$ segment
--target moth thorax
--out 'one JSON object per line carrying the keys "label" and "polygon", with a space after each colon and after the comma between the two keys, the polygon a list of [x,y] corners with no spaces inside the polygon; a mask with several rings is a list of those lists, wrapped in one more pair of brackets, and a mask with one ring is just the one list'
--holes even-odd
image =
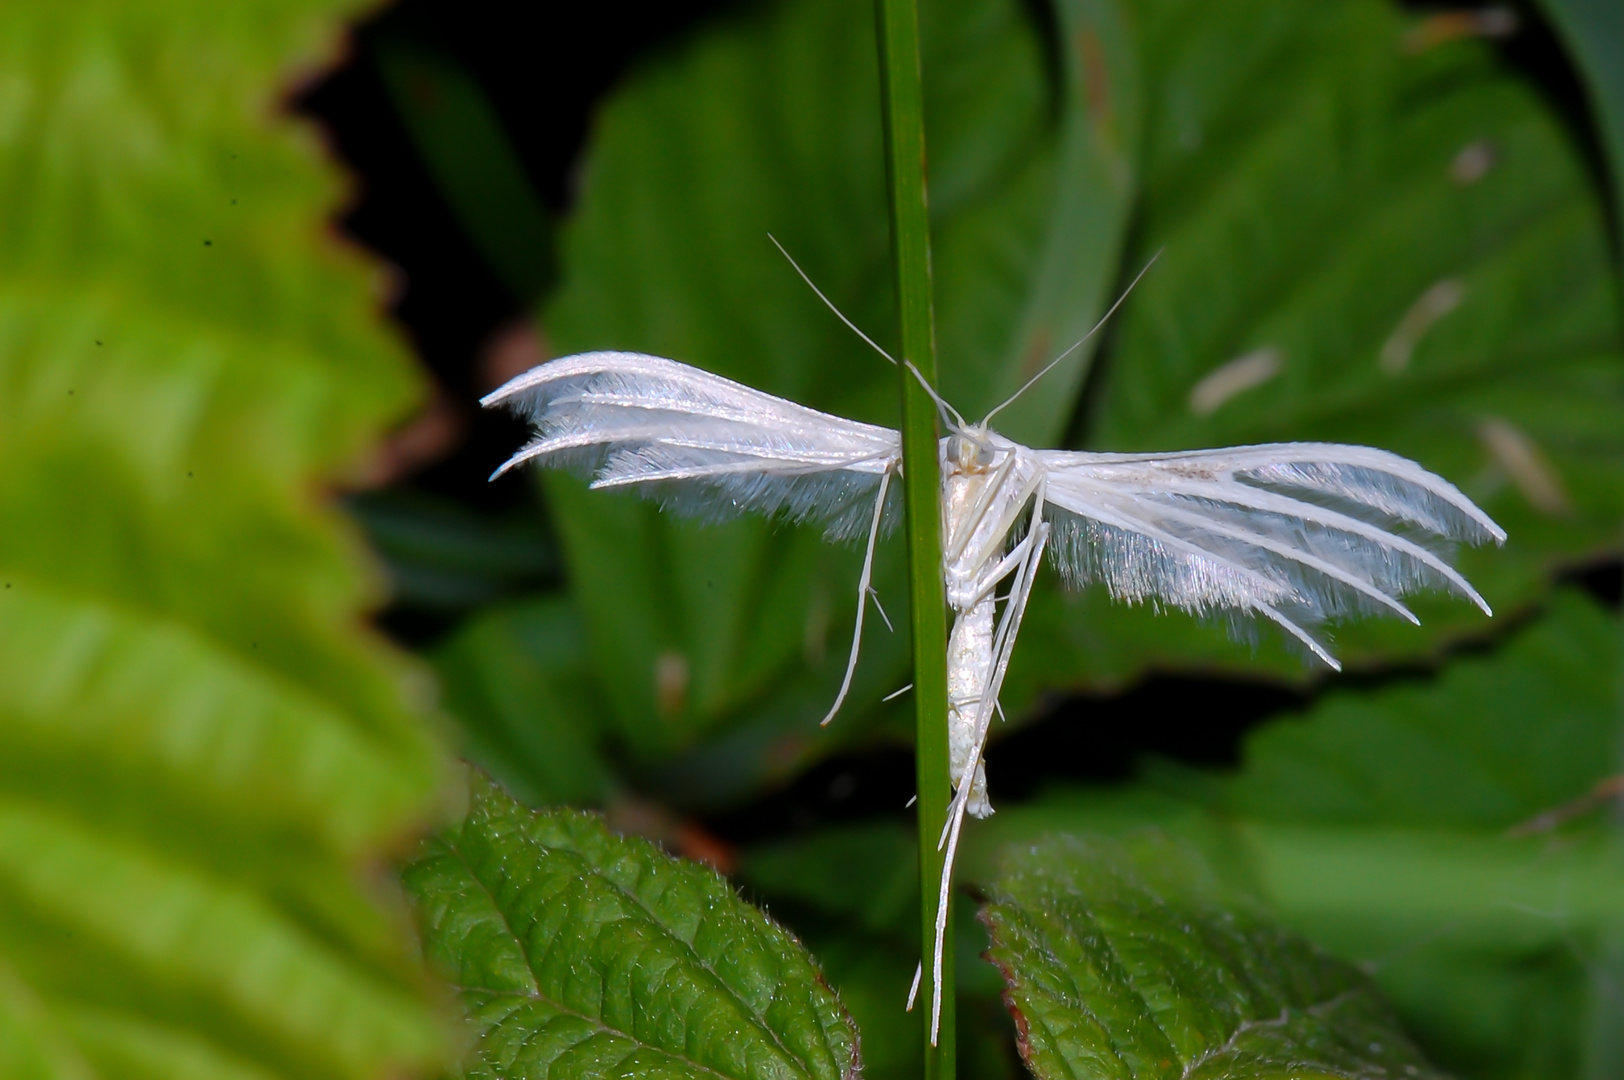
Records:
{"label": "moth thorax", "polygon": [[[967,554],[973,538],[962,534],[966,530],[975,530],[977,522],[973,510],[985,489],[988,476],[984,473],[969,473],[950,469],[942,475],[944,546],[948,552],[958,551],[967,553],[949,559],[946,567],[949,590],[953,591],[954,578],[963,578],[966,585],[973,581],[981,560],[972,554]],[[962,606],[950,597],[950,602],[956,607]]]}

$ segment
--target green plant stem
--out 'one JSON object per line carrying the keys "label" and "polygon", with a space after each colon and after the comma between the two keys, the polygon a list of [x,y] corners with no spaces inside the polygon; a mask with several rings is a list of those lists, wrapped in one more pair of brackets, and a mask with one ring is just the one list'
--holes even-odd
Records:
{"label": "green plant stem", "polygon": [[[938,843],[950,797],[946,685],[946,608],[941,563],[941,532],[937,417],[933,401],[907,367],[901,369],[903,476],[905,496],[917,733],[916,742],[923,974],[919,994],[927,1080],[952,1080],[955,1070],[954,976],[951,947],[943,958],[941,1028],[936,1046],[930,1046],[929,1029],[937,893],[943,858]],[[900,313],[901,356],[934,384],[936,375],[917,0],[876,0],[893,262]]]}

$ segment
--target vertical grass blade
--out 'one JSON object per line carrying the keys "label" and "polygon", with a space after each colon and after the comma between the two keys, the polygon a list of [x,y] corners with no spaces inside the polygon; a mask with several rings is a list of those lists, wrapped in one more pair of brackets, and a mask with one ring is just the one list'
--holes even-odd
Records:
{"label": "vertical grass blade", "polygon": [[[954,981],[951,952],[943,959],[941,1031],[935,1046],[930,1045],[929,1017],[932,994],[932,952],[942,854],[937,848],[950,798],[946,687],[946,608],[942,575],[937,418],[933,402],[907,367],[901,370],[903,456],[917,732],[916,745],[921,904],[921,944],[925,965],[919,993],[926,1080],[952,1080],[955,1069]],[[876,0],[886,158],[887,192],[891,218],[893,263],[899,308],[902,357],[934,384],[936,373],[917,0]]]}

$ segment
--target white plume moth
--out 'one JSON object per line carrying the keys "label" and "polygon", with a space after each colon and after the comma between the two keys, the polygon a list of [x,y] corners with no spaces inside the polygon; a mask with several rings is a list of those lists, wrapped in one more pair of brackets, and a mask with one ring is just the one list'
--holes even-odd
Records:
{"label": "white plume moth", "polygon": [[[948,649],[949,742],[954,795],[939,846],[945,847],[933,956],[932,1043],[936,1039],[948,893],[963,817],[990,815],[982,763],[988,729],[1035,577],[1046,551],[1069,585],[1100,581],[1117,600],[1164,603],[1198,614],[1220,613],[1267,618],[1334,670],[1340,666],[1309,630],[1328,617],[1381,609],[1418,621],[1399,596],[1423,585],[1452,589],[1490,612],[1483,598],[1422,538],[1503,542],[1505,532],[1450,483],[1398,455],[1371,448],[1323,443],[1284,443],[1176,453],[1118,454],[1029,449],[999,435],[984,421],[970,425],[938,399],[949,434],[940,441],[944,582],[954,619]],[[848,694],[858,655],[876,539],[897,508],[890,497],[902,457],[898,431],[825,414],[673,360],[633,353],[597,352],[555,359],[522,374],[483,399],[483,405],[505,405],[532,421],[538,434],[496,472],[529,462],[585,468],[595,488],[634,488],[673,508],[710,514],[755,511],[821,524],[836,541],[867,535],[850,660],[827,723]]]}

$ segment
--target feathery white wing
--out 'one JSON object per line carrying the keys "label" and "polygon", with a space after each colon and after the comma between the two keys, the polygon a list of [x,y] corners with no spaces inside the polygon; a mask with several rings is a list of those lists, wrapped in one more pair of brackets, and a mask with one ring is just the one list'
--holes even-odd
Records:
{"label": "feathery white wing", "polygon": [[1047,476],[1048,516],[1055,526],[1054,558],[1063,575],[1075,583],[1099,579],[1117,599],[1133,602],[1158,601],[1200,614],[1218,611],[1259,614],[1278,624],[1333,668],[1339,666],[1307,628],[1348,611],[1387,610],[1416,621],[1398,597],[1422,585],[1453,589],[1489,611],[1481,596],[1443,558],[1439,542],[1504,540],[1505,532],[1450,483],[1399,456],[1373,448],[1317,443],[1284,443],[1170,454],[1116,454],[1033,451]]}
{"label": "feathery white wing", "polygon": [[557,359],[529,370],[481,400],[483,405],[506,405],[535,424],[537,436],[504,464],[495,475],[526,462],[579,467],[593,475],[593,488],[632,487],[651,493],[670,508],[719,518],[750,510],[823,523],[832,537],[846,538],[863,532],[882,477],[895,470],[901,458],[898,432],[822,413],[673,360],[625,352],[595,352]]}

